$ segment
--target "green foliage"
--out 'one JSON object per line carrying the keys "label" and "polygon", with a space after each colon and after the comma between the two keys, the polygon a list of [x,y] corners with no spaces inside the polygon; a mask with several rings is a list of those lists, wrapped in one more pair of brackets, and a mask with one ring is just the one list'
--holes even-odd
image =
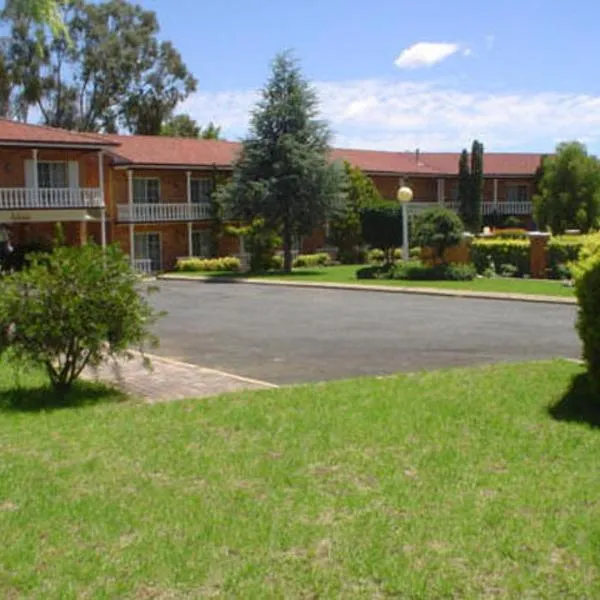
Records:
{"label": "green foliage", "polygon": [[298,255],[293,264],[294,268],[309,267],[326,266],[330,261],[330,256],[326,253],[318,253],[314,254]]}
{"label": "green foliage", "polygon": [[499,273],[501,265],[513,265],[517,268],[516,275],[521,277],[530,273],[530,242],[525,240],[474,239],[472,243],[471,248],[471,259],[478,273],[483,273],[492,265],[495,272]]}
{"label": "green foliage", "polygon": [[529,239],[527,230],[518,228],[507,228],[503,229],[498,229],[494,231],[494,237],[497,239]]}
{"label": "green foliage", "polygon": [[383,250],[386,262],[392,263],[394,249],[402,245],[403,241],[402,224],[402,209],[396,204],[391,202],[387,202],[375,207],[366,208],[361,211],[361,223],[364,241],[373,248]]}
{"label": "green foliage", "polygon": [[484,153],[484,149],[483,144],[476,140],[472,144],[471,156],[471,164],[469,169],[469,154],[465,148],[462,152],[459,161],[459,173],[458,196],[460,207],[459,212],[466,228],[473,233],[478,233],[481,229],[483,220],[482,215],[482,200],[484,177],[483,157]]}
{"label": "green foliage", "polygon": [[545,157],[542,164],[542,170],[538,188],[538,193],[534,198],[534,211],[536,220],[541,228],[550,228],[553,234],[563,234],[567,229],[576,228],[585,233],[599,225],[600,211],[600,165],[595,157],[588,155],[586,147],[578,142],[558,144],[555,156]]}
{"label": "green foliage", "polygon": [[181,258],[177,260],[176,270],[184,272],[204,272],[230,271],[235,272],[241,270],[241,261],[236,257],[204,258],[190,257],[188,258]]}
{"label": "green foliage", "polygon": [[250,270],[253,272],[260,272],[276,268],[277,262],[275,258],[275,254],[281,245],[281,239],[275,231],[267,226],[264,219],[255,218],[250,225],[242,227],[228,227],[227,231],[231,234],[244,237],[246,250],[250,253]]}
{"label": "green foliage", "polygon": [[516,277],[518,274],[518,267],[513,264],[502,264],[499,268],[499,275],[502,277]]}
{"label": "green foliage", "polygon": [[[372,248],[367,254],[367,262],[372,264],[376,264],[383,263],[386,258],[386,253],[382,250],[378,248]],[[403,260],[402,250],[401,248],[394,248],[392,255],[394,260]],[[419,258],[421,253],[421,249],[417,247],[410,249],[410,258]]]}
{"label": "green foliage", "polygon": [[443,207],[435,207],[424,211],[417,215],[414,222],[414,230],[413,239],[415,243],[423,247],[427,247],[432,248],[437,259],[443,261],[446,250],[461,243],[464,232],[463,225],[459,216],[453,211]]}
{"label": "green foliage", "polygon": [[470,281],[474,279],[476,275],[476,270],[474,266],[469,264],[450,264],[426,265],[419,261],[407,261],[396,265],[393,271],[393,279],[413,281]]}
{"label": "green foliage", "polygon": [[522,220],[518,216],[510,215],[503,219],[502,227],[509,229],[515,229],[522,228],[523,224]]}
{"label": "green foliage", "polygon": [[276,56],[271,76],[251,117],[249,136],[243,141],[241,154],[234,164],[233,178],[226,195],[228,207],[233,217],[246,222],[257,217],[264,220],[266,229],[281,232],[284,252],[284,270],[290,272],[292,267],[292,243],[295,236],[308,235],[324,223],[332,210],[341,201],[343,186],[343,174],[340,166],[329,162],[329,128],[318,116],[318,103],[316,93],[303,76],[297,62],[287,52]]}
{"label": "green foliage", "polygon": [[197,121],[186,114],[178,114],[167,119],[161,126],[160,135],[164,136],[189,138],[210,139],[218,140],[220,138],[221,128],[215,125],[211,121],[204,129],[199,125]]}
{"label": "green foliage", "polygon": [[382,202],[382,197],[371,179],[357,167],[352,166],[347,160],[344,165],[346,183],[345,184],[345,197],[342,206],[334,211],[329,221],[329,232],[327,241],[338,249],[338,259],[340,260],[346,257],[355,257],[360,246],[364,243],[361,224],[360,211],[365,208],[378,205]]}
{"label": "green foliage", "polygon": [[9,330],[0,342],[0,352],[11,352],[19,361],[30,362],[44,367],[56,392],[64,393],[87,365],[95,365],[112,356],[125,355],[134,347],[143,352],[145,345],[155,341],[148,331],[157,316],[142,293],[138,277],[130,267],[128,258],[117,246],[110,246],[104,251],[96,245],[87,245],[81,248],[58,246],[51,254],[32,256],[29,268],[3,278],[0,299],[0,322]]}
{"label": "green foliage", "polygon": [[169,118],[178,103],[195,90],[196,82],[170,41],[159,41],[159,27],[155,13],[121,0],[108,0],[101,3],[76,0],[59,4],[60,12],[69,40],[35,20],[25,19],[13,12],[7,13],[6,20],[11,33],[5,52],[6,71],[14,88],[11,99],[14,114],[26,119],[30,106],[37,106],[46,125],[84,131],[116,131],[120,125],[132,132],[158,134],[164,121]]}
{"label": "green foliage", "polygon": [[589,375],[598,398],[600,398],[600,233],[594,236],[590,236],[581,250],[579,261],[573,265],[573,273],[575,281],[575,288],[579,306],[577,328],[584,347],[583,353],[587,364]]}
{"label": "green foliage", "polygon": [[585,243],[589,236],[569,236],[554,236],[550,238],[547,247],[547,252],[549,275],[554,278],[559,279],[568,279],[570,271],[569,265],[578,260],[581,251]]}

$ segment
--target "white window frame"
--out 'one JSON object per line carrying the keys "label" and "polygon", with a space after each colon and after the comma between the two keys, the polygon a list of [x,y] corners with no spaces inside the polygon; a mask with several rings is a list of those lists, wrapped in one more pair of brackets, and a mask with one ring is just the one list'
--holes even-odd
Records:
{"label": "white window frame", "polygon": [[[203,258],[210,258],[210,247],[211,243],[210,236],[211,233],[209,229],[197,229],[192,231],[192,256]],[[208,240],[206,246],[206,254],[195,254],[194,250],[196,243],[194,240],[195,236],[197,238],[203,235],[208,235]],[[202,249],[202,245],[199,241],[198,246]]]}
{"label": "white window frame", "polygon": [[150,256],[138,256],[136,252],[136,239],[139,237],[146,237],[150,235],[154,235],[158,236],[159,258],[159,263],[157,271],[162,270],[163,262],[163,255],[162,234],[161,232],[153,231],[146,231],[142,232],[134,232],[134,260],[142,260],[147,259],[152,260]]}
{"label": "white window frame", "polygon": [[[191,197],[190,199],[192,203],[197,204],[210,204],[212,194],[214,191],[213,181],[212,178],[206,177],[192,177],[191,180],[190,187]],[[199,195],[202,191],[202,184],[206,184],[204,183],[208,183],[209,191],[207,195]],[[199,199],[194,201],[194,184],[198,185],[198,189]]]}
{"label": "white window frame", "polygon": [[[159,204],[161,200],[161,182],[159,177],[139,177],[135,176],[133,179],[133,204]],[[149,181],[153,181],[157,182],[157,188],[158,192],[156,201],[149,201],[148,198],[148,185],[147,185]],[[142,199],[136,197],[136,181],[144,182],[144,198]]]}
{"label": "white window frame", "polygon": [[[38,187],[41,189],[64,189],[70,187],[70,170],[69,161],[57,160],[37,160],[37,175]],[[40,169],[43,165],[53,166],[61,164],[65,170],[65,178],[64,185],[56,186],[58,185],[53,185],[51,170],[49,172],[50,185],[46,186],[42,185],[42,179]]]}

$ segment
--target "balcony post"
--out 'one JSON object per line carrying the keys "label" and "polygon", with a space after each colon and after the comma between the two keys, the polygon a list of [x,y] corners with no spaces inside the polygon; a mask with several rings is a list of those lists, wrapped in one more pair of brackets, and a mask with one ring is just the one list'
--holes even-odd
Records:
{"label": "balcony post", "polygon": [[33,168],[33,178],[34,190],[33,194],[36,207],[39,207],[39,187],[38,164],[38,152],[39,152],[37,148],[32,148]]}
{"label": "balcony post", "polygon": [[134,236],[133,209],[133,170],[127,170],[128,184],[128,193],[129,215],[129,234],[130,256],[131,266],[134,266],[135,259]]}
{"label": "balcony post", "polygon": [[437,178],[437,202],[442,205],[444,204],[445,188],[445,181],[443,178],[439,178],[438,180]]}
{"label": "balcony post", "polygon": [[[186,183],[187,197],[189,216],[190,219],[192,218],[192,204],[191,181],[191,171],[186,171]],[[187,223],[188,243],[188,256],[192,257],[193,253],[193,244],[192,225],[192,221],[190,220]]]}
{"label": "balcony post", "polygon": [[498,179],[494,177],[493,182],[493,207],[494,212],[497,212],[498,204]]}
{"label": "balcony post", "polygon": [[104,194],[104,155],[102,150],[98,152],[98,163],[99,185],[100,195],[102,203],[101,214],[101,244],[103,249],[107,248],[106,247],[106,208]]}

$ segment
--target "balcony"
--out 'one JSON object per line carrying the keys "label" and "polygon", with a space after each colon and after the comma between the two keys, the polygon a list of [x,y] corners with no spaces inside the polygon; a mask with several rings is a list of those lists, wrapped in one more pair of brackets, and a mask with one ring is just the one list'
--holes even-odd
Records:
{"label": "balcony", "polygon": [[[495,213],[503,215],[531,215],[533,211],[533,207],[532,202],[526,201],[499,201],[495,204],[489,201],[484,201],[482,204],[482,215],[489,215]],[[446,201],[444,205],[448,208],[455,210],[458,210],[460,205],[458,201]]]}
{"label": "balcony", "polygon": [[0,188],[0,210],[71,209],[104,208],[104,202],[101,190],[96,188]]}
{"label": "balcony", "polygon": [[118,221],[132,223],[142,223],[163,222],[184,221],[207,220],[211,218],[211,205],[208,203],[135,203],[131,205],[127,204],[117,204],[118,211],[117,215]]}

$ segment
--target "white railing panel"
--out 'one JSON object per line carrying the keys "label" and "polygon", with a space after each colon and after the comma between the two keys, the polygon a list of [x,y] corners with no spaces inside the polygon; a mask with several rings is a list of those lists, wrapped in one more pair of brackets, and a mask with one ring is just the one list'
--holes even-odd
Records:
{"label": "white railing panel", "polygon": [[104,202],[100,188],[42,188],[38,189],[30,188],[0,188],[0,209],[8,210],[37,209],[58,209],[89,208],[104,208]]}
{"label": "white railing panel", "polygon": [[131,205],[127,204],[117,204],[118,213],[117,216],[119,221],[132,222],[157,222],[206,220],[211,218],[210,204],[200,203],[136,203]]}

